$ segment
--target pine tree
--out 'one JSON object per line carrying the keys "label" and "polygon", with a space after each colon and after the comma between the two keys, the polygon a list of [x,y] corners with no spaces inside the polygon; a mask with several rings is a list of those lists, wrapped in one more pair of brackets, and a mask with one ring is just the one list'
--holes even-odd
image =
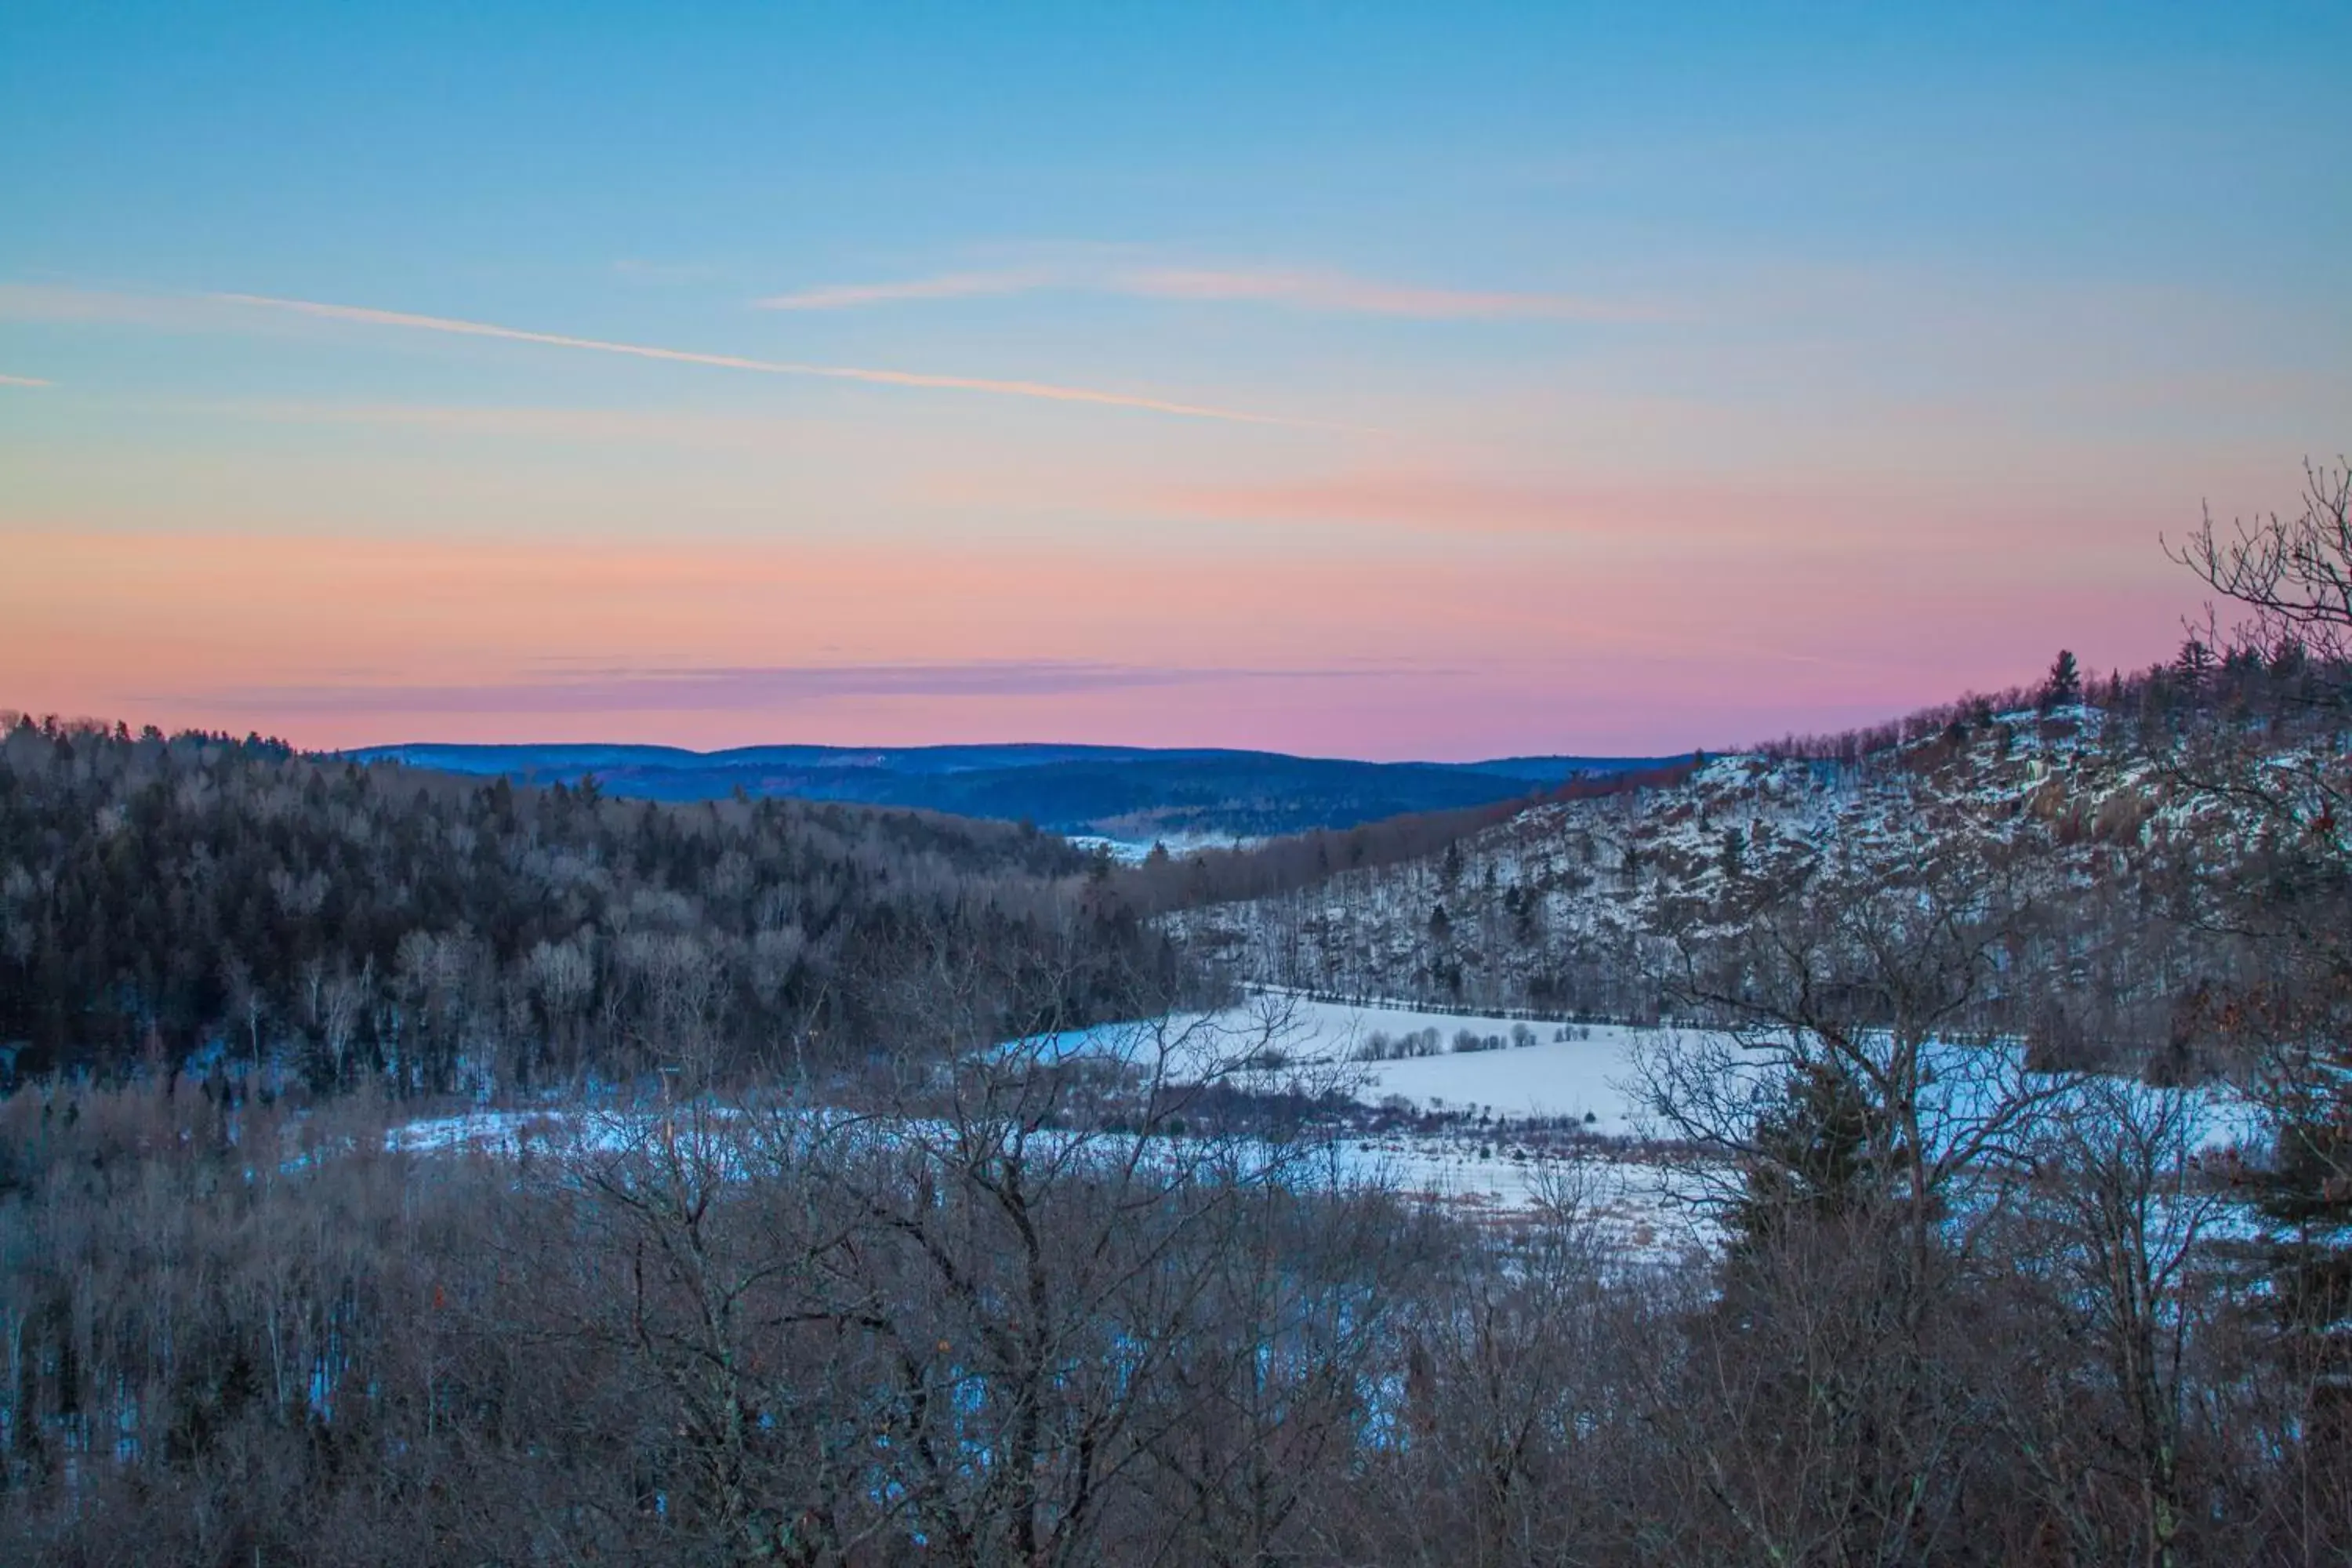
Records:
{"label": "pine tree", "polygon": [[2201,692],[2213,671],[2215,661],[2211,648],[2200,639],[2192,636],[2185,639],[2175,662],[2175,669],[2184,685],[2193,693]]}
{"label": "pine tree", "polygon": [[1794,1225],[1833,1219],[1853,1212],[1867,1200],[1874,1188],[1868,1101],[1851,1076],[1822,1061],[1793,1070],[1776,1102],[1757,1120],[1756,1156],[1746,1177],[1745,1191],[1730,1215],[1734,1257],[1747,1255]]}
{"label": "pine tree", "polygon": [[[2297,1330],[2338,1339],[2339,1357],[2352,1353],[2352,1250],[2345,1241],[2352,1230],[2352,1110],[2340,1095],[2315,1091],[2287,1106],[2275,1135],[2274,1159],[2262,1174],[2259,1207],[2276,1227],[2275,1260],[2279,1266],[2279,1308]],[[2352,1063],[2326,1062],[2331,1070]]]}
{"label": "pine tree", "polygon": [[2044,713],[2081,701],[2082,694],[2081,676],[2075,657],[2071,650],[2062,649],[2056,657],[2046,677],[2040,705]]}

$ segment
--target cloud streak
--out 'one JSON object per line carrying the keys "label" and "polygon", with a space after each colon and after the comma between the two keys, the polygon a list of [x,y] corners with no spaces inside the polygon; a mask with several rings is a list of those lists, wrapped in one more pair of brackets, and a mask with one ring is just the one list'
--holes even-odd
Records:
{"label": "cloud streak", "polygon": [[464,436],[520,438],[571,443],[646,442],[703,449],[736,449],[773,453],[782,442],[805,434],[806,427],[790,419],[760,416],[734,416],[700,412],[669,413],[577,407],[257,402],[194,404],[195,410],[233,419],[281,424],[414,429]]}
{"label": "cloud streak", "polygon": [[1182,268],[1160,268],[1127,274],[1121,279],[1122,291],[1143,297],[1179,300],[1251,302],[1286,305],[1311,310],[1430,320],[1530,320],[1612,321],[1650,319],[1654,312],[1620,303],[1559,294],[1461,290],[1388,283],[1337,272]]}
{"label": "cloud streak", "polygon": [[170,695],[170,700],[195,700],[287,713],[457,714],[583,714],[645,711],[751,711],[848,699],[1039,697],[1235,681],[1346,679],[1375,673],[1365,668],[1171,668],[1085,660],[1017,659],[953,663],[865,664],[606,670],[579,675],[479,683],[386,684],[348,683],[273,685]]}
{"label": "cloud streak", "polygon": [[579,350],[667,363],[686,363],[767,374],[822,379],[898,387],[958,391],[1048,402],[1122,408],[1184,417],[1267,426],[1299,426],[1316,423],[1237,410],[1055,384],[764,360],[560,334],[481,322],[371,308],[237,293],[217,293],[208,298],[228,304],[291,313],[310,318]]}
{"label": "cloud streak", "polygon": [[825,286],[772,297],[756,301],[761,308],[782,310],[830,310],[905,301],[1010,295],[1062,286],[1066,280],[1046,268],[951,273],[905,280]]}
{"label": "cloud streak", "polygon": [[47,379],[10,374],[0,374],[0,385],[31,388],[51,387],[55,384]]}
{"label": "cloud streak", "polygon": [[1218,522],[1390,529],[1440,537],[1577,540],[1622,558],[1682,559],[1699,554],[1718,560],[1761,554],[1782,559],[1867,553],[1886,561],[1949,551],[1966,540],[2005,540],[2046,531],[2062,513],[2042,499],[1980,494],[1958,506],[1921,498],[1902,487],[1853,478],[1763,477],[1714,479],[1582,479],[1556,476],[1507,477],[1441,468],[1428,471],[1377,470],[1234,484],[1163,483],[1089,500],[1102,512]]}
{"label": "cloud streak", "polygon": [[1439,321],[1515,320],[1601,322],[1655,320],[1657,311],[1633,304],[1559,293],[1465,290],[1381,281],[1332,269],[1160,268],[1042,268],[953,273],[904,280],[833,285],[772,296],[755,302],[761,308],[783,310],[835,310],[907,301],[1003,296],[1047,290],[1078,291],[1161,300],[1275,305],[1318,312]]}

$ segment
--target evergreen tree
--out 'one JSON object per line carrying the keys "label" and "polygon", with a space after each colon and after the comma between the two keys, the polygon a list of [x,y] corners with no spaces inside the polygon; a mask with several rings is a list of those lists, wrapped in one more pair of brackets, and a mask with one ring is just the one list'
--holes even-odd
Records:
{"label": "evergreen tree", "polygon": [[1758,1118],[1754,1154],[1745,1178],[1744,1192],[1729,1217],[1734,1258],[1745,1256],[1793,1226],[1838,1218],[1857,1210],[1874,1191],[1868,1100],[1852,1077],[1828,1062],[1814,1062],[1791,1072],[1774,1103]]}
{"label": "evergreen tree", "polygon": [[[2316,1089],[2286,1097],[2275,1135],[2273,1161],[2261,1177],[2260,1208],[2275,1227],[2273,1243],[2279,1286],[2278,1304],[2288,1322],[2298,1331],[2332,1337],[2343,1372],[2352,1373],[2352,1109],[2341,1095]],[[2352,1068],[2352,1051],[2337,1050],[2319,1067],[2330,1076]]]}
{"label": "evergreen tree", "polygon": [[2216,662],[2211,648],[2200,638],[2192,636],[2185,639],[2174,662],[2173,670],[2182,685],[2192,697],[2202,692],[2212,676]]}
{"label": "evergreen tree", "polygon": [[2040,704],[2042,712],[2080,702],[2082,696],[2082,680],[2076,658],[2071,650],[2061,649],[2046,676]]}

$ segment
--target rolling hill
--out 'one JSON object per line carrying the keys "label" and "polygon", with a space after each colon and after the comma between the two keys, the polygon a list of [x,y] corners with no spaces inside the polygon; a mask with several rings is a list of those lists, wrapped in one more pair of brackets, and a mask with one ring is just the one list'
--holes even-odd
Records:
{"label": "rolling hill", "polygon": [[504,775],[519,782],[573,784],[591,775],[607,795],[673,801],[782,796],[920,808],[983,818],[1031,822],[1049,830],[1134,843],[1262,837],[1351,826],[1402,815],[1494,803],[1533,795],[1575,776],[1654,765],[1654,759],[1541,756],[1464,763],[1367,762],[1233,750],[1161,750],[1083,745],[1023,744],[859,749],[811,745],[760,746],[709,752],[636,745],[472,745],[417,743],[361,749],[346,755],[478,776]]}

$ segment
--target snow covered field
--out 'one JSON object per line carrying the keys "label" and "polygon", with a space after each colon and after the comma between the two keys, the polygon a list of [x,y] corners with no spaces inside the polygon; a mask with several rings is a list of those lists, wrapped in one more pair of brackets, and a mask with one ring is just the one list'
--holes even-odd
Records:
{"label": "snow covered field", "polygon": [[[1606,1025],[1568,1026],[1301,1001],[1308,1028],[1318,1044],[1345,1058],[1381,1034],[1393,1040],[1435,1029],[1442,1054],[1358,1064],[1365,1076],[1355,1089],[1358,1098],[1372,1104],[1398,1095],[1428,1110],[1460,1110],[1512,1118],[1568,1118],[1584,1121],[1591,1131],[1607,1135],[1630,1135],[1634,1130],[1633,1081],[1636,1047],[1659,1042],[1662,1032]],[[1456,1052],[1452,1043],[1465,1030],[1486,1039],[1505,1040],[1502,1048]],[[1533,1044],[1513,1045],[1514,1028],[1533,1033]]]}
{"label": "snow covered field", "polygon": [[[1216,1079],[1255,1092],[1342,1090],[1374,1114],[1335,1131],[1309,1165],[1318,1181],[1367,1182],[1446,1205],[1469,1217],[1502,1217],[1570,1196],[1625,1258],[1664,1258],[1712,1242],[1706,1222],[1673,1200],[1668,1170],[1642,1142],[1640,1062],[1643,1053],[1696,1050],[1717,1070],[1743,1079],[1739,1051],[1727,1037],[1696,1031],[1546,1023],[1323,1001],[1265,990],[1220,1013],[1119,1024],[1011,1042],[997,1050],[1043,1060],[1112,1058],[1171,1083]],[[499,1156],[609,1154],[648,1136],[669,1113],[631,1109],[549,1108],[477,1111],[413,1122],[393,1131],[390,1146],[415,1152],[478,1152]],[[1943,1113],[1969,1122],[1977,1097],[2014,1078],[2013,1056],[1954,1046],[1955,1058],[1933,1076]],[[935,1125],[814,1109],[784,1113],[810,1136],[917,1137],[940,1132]],[[2200,1141],[2210,1149],[2249,1138],[2257,1131],[2246,1105],[2219,1088],[2200,1106]],[[1436,1053],[1363,1059],[1367,1050],[1428,1049],[1433,1033]],[[1454,1050],[1464,1033],[1500,1047]],[[1615,1142],[1561,1142],[1566,1128]],[[714,1108],[716,1128],[735,1113]]]}
{"label": "snow covered field", "polygon": [[[1418,1187],[1422,1173],[1525,1199],[1507,1173],[1479,1169],[1447,1140],[1471,1151],[1507,1142],[1528,1123],[1569,1122],[1598,1137],[1634,1141],[1657,1134],[1643,1114],[1642,1060],[1684,1055],[1706,1064],[1708,1077],[1761,1100],[1780,1074],[1772,1058],[1750,1056],[1728,1036],[1702,1030],[1548,1023],[1318,1000],[1263,988],[1240,1005],[1217,1014],[1096,1027],[1015,1045],[1048,1057],[1111,1056],[1180,1082],[1216,1077],[1257,1092],[1341,1089],[1365,1106],[1462,1118],[1457,1132],[1396,1134],[1388,1148]],[[2048,1089],[2053,1081],[2022,1072],[2017,1047],[1935,1045],[1921,1108],[1931,1136],[1953,1135],[1988,1116],[2003,1095]],[[2253,1145],[2262,1134],[2255,1109],[2228,1085],[2216,1082],[2193,1094],[2197,1143],[2209,1150]],[[1466,1032],[1484,1048],[1457,1051],[1454,1040]],[[2069,1102],[2071,1090],[2047,1102],[2053,1112]],[[1398,1054],[1400,1043],[1426,1051],[1433,1054]]]}
{"label": "snow covered field", "polygon": [[[1281,1089],[1287,1081],[1333,1079],[1368,1106],[1402,1097],[1415,1109],[1513,1119],[1563,1118],[1578,1121],[1597,1135],[1625,1136],[1634,1132],[1633,1079],[1635,1050],[1667,1038],[1665,1032],[1605,1025],[1573,1026],[1313,1000],[1267,990],[1223,1013],[1146,1023],[1104,1026],[1024,1044],[1048,1056],[1107,1055],[1143,1065],[1165,1059],[1168,1077],[1180,1081],[1220,1075],[1263,1091]],[[1434,1033],[1436,1054],[1365,1060],[1367,1049]],[[1456,1051],[1454,1042],[1465,1032],[1501,1047]]]}

